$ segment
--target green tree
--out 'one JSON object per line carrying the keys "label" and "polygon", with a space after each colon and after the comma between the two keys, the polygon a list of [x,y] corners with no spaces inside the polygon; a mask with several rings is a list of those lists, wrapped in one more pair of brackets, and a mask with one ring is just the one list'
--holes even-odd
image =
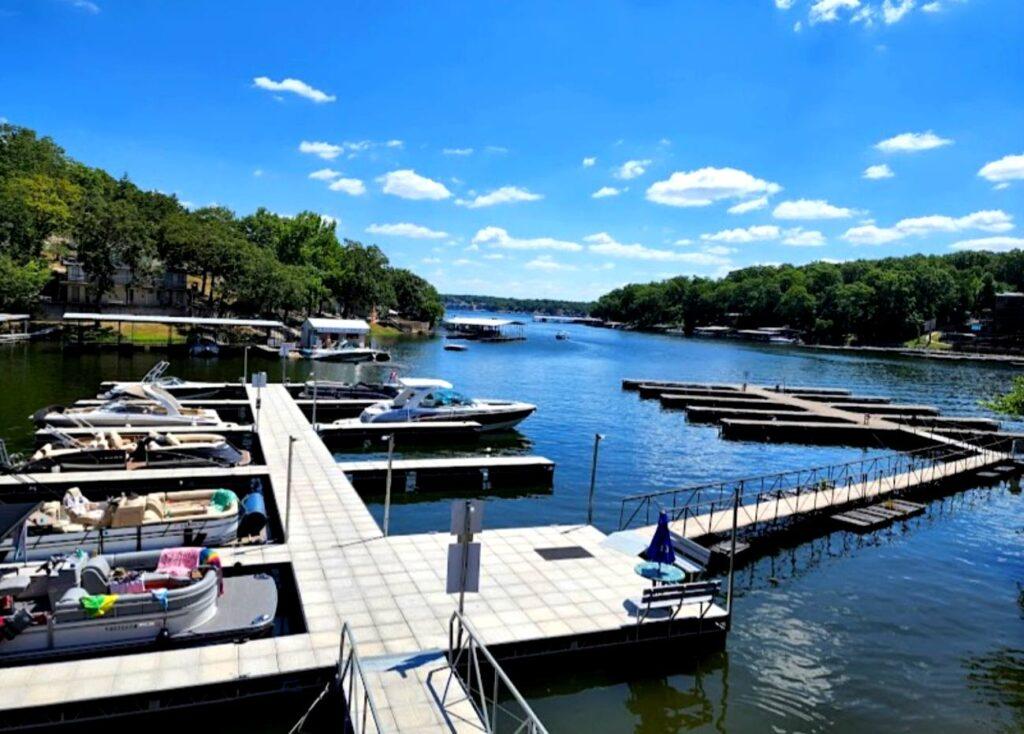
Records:
{"label": "green tree", "polygon": [[417,321],[425,321],[433,325],[439,321],[443,315],[444,309],[441,298],[435,288],[424,279],[405,269],[392,269],[390,273],[391,286],[394,293],[396,310],[405,318]]}

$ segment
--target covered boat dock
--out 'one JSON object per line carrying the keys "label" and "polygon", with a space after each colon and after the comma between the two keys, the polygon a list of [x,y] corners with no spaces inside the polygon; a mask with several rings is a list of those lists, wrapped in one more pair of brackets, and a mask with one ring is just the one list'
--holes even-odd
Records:
{"label": "covered boat dock", "polygon": [[[136,343],[134,326],[138,324],[165,326],[167,335],[166,347],[174,346],[174,329],[208,330],[252,329],[265,331],[267,343],[271,341],[275,332],[280,336],[291,331],[283,322],[275,320],[160,315],[88,312],[65,312],[62,318],[64,323],[75,327],[75,338],[65,343],[83,345],[87,342],[85,332],[88,326],[98,329],[103,323],[116,325],[116,347],[132,346]],[[129,330],[126,338],[122,327],[129,324]]]}
{"label": "covered boat dock", "polygon": [[518,320],[483,317],[452,317],[444,321],[448,339],[460,339],[491,342],[500,342],[525,340],[525,324]]}

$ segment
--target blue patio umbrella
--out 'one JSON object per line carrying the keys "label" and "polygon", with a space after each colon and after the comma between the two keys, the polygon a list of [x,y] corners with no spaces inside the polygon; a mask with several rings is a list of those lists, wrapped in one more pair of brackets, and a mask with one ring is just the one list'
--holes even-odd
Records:
{"label": "blue patio umbrella", "polygon": [[661,511],[653,538],[645,553],[646,559],[650,562],[655,562],[659,564],[673,564],[675,560],[675,554],[670,534],[668,522],[668,516],[665,511]]}

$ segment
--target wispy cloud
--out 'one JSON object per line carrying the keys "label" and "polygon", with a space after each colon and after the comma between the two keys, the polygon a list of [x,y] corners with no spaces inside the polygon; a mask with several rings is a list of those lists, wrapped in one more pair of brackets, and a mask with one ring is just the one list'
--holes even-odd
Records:
{"label": "wispy cloud", "polygon": [[728,214],[742,214],[763,209],[768,205],[768,200],[767,196],[762,196],[747,201],[741,202],[727,209]]}
{"label": "wispy cloud", "polygon": [[342,174],[340,172],[330,168],[323,168],[310,173],[308,177],[315,180],[330,180],[338,177]]}
{"label": "wispy cloud", "polygon": [[526,263],[524,267],[532,270],[555,271],[567,271],[576,270],[576,267],[556,261],[551,255],[541,255]]}
{"label": "wispy cloud", "polygon": [[783,188],[775,183],[759,179],[744,171],[733,168],[706,167],[688,172],[675,172],[666,180],[656,182],[649,187],[646,193],[647,199],[656,203],[677,207],[701,207],[710,205],[716,201],[728,199],[743,199],[754,196],[777,194]]}
{"label": "wispy cloud", "polygon": [[464,148],[446,148],[442,151],[444,155],[451,156],[456,156],[463,157],[473,155],[474,149],[470,147],[466,147]]}
{"label": "wispy cloud", "polygon": [[401,237],[415,239],[443,239],[449,236],[447,232],[434,230],[424,226],[402,222],[403,223],[381,224],[371,224],[366,228],[366,232],[373,234]]}
{"label": "wispy cloud", "polygon": [[578,243],[549,237],[529,238],[517,238],[510,235],[504,228],[489,226],[478,231],[471,240],[475,244],[482,244],[504,249],[521,250],[552,250],[572,252],[578,252],[584,248]]}
{"label": "wispy cloud", "polygon": [[512,186],[504,186],[483,195],[478,195],[473,200],[457,199],[455,203],[460,206],[472,209],[489,207],[501,204],[532,201],[541,200],[543,196],[529,191],[523,188]]}
{"label": "wispy cloud", "polygon": [[862,178],[870,180],[876,180],[892,178],[895,175],[891,169],[887,164],[880,164],[878,165],[873,165],[866,168],[862,175]]}
{"label": "wispy cloud", "polygon": [[582,167],[593,167],[597,161],[597,157],[584,157],[582,160]]}
{"label": "wispy cloud", "polygon": [[584,237],[584,241],[588,242],[588,249],[591,253],[615,258],[659,262],[681,262],[700,265],[725,265],[730,262],[720,254],[706,250],[697,252],[684,252],[651,248],[638,243],[620,243],[605,231]]}
{"label": "wispy cloud", "polygon": [[1019,155],[1008,155],[998,160],[987,163],[979,170],[977,175],[993,183],[1003,183],[1015,180],[1024,180],[1024,154]]}
{"label": "wispy cloud", "polygon": [[354,196],[360,196],[366,193],[366,189],[363,181],[353,178],[338,178],[329,185],[329,190],[345,193]]}
{"label": "wispy cloud", "polygon": [[903,133],[881,141],[875,145],[876,149],[887,153],[920,152],[946,146],[953,144],[954,140],[940,137],[930,130],[923,132],[911,132]]}
{"label": "wispy cloud", "polygon": [[902,219],[891,227],[880,227],[872,222],[848,229],[841,238],[855,245],[879,245],[899,241],[911,236],[922,236],[934,234],[962,232],[972,230],[995,233],[1006,232],[1014,228],[1013,217],[1001,210],[982,210],[958,218],[942,215],[933,215]]}
{"label": "wispy cloud", "polygon": [[624,180],[631,180],[643,175],[652,161],[649,159],[643,159],[641,160],[630,160],[625,162],[616,170],[614,175],[618,178]]}
{"label": "wispy cloud", "polygon": [[848,218],[854,215],[855,211],[849,208],[835,206],[824,200],[800,199],[782,202],[773,210],[773,215],[776,219],[795,220],[812,220]]}
{"label": "wispy cloud", "polygon": [[618,196],[626,189],[620,189],[609,186],[603,186],[593,193],[592,192],[591,197],[597,199]]}
{"label": "wispy cloud", "polygon": [[341,153],[343,149],[341,146],[321,141],[301,141],[299,147],[299,151],[303,153],[316,155],[325,160],[332,160],[338,157]]}
{"label": "wispy cloud", "polygon": [[336,97],[313,87],[299,79],[286,78],[279,81],[275,81],[265,76],[260,76],[253,79],[253,84],[258,88],[275,92],[288,92],[307,99],[319,104],[323,103],[334,102]]}
{"label": "wispy cloud", "polygon": [[998,252],[1004,252],[1019,249],[1024,249],[1024,238],[1004,236],[991,237],[974,239],[960,241],[950,245],[951,249],[963,251],[965,250],[974,251],[980,250]]}

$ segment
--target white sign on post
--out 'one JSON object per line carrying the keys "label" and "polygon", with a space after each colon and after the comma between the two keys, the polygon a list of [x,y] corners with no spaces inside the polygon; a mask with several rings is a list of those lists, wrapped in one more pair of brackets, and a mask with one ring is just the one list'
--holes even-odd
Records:
{"label": "white sign on post", "polygon": [[296,345],[291,342],[283,342],[279,348],[279,356],[282,358],[287,358]]}
{"label": "white sign on post", "polygon": [[[480,577],[481,545],[478,541],[466,544],[455,543],[449,544],[447,559],[446,593],[479,592]],[[460,585],[465,571],[465,582]]]}
{"label": "white sign on post", "polygon": [[263,388],[267,386],[267,372],[257,372],[252,375],[252,386],[256,388]]}

